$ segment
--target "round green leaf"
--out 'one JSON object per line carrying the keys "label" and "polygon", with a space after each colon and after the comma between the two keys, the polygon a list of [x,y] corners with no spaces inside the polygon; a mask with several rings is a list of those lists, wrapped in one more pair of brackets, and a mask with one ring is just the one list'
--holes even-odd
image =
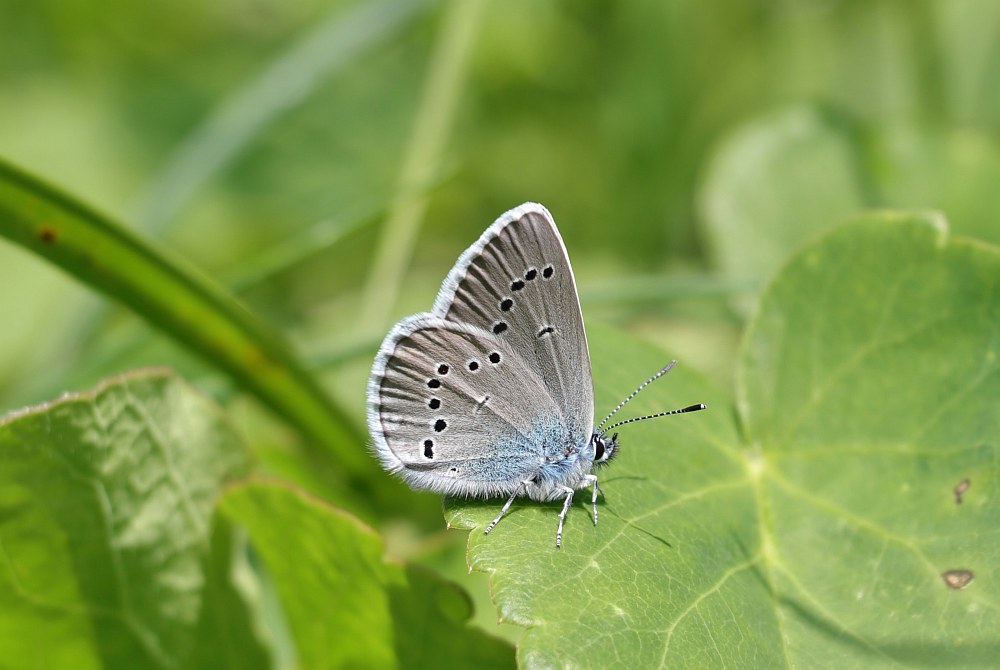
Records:
{"label": "round green leaf", "polygon": [[[1000,258],[992,247],[949,238],[939,220],[885,215],[839,228],[797,256],[766,291],[748,332],[741,360],[737,407],[680,367],[628,404],[628,416],[704,401],[709,411],[621,427],[622,454],[599,473],[606,496],[596,528],[589,519],[589,495],[581,493],[570,510],[562,550],[553,547],[559,505],[519,501],[488,537],[481,532],[498,511],[501,502],[449,501],[447,515],[451,524],[470,528],[469,565],[490,573],[494,596],[503,619],[528,627],[517,648],[522,667],[673,667],[696,668],[991,667],[998,656],[1000,620],[995,572],[1000,556],[996,536],[1000,384],[997,361],[1000,327]],[[637,380],[663,363],[664,355],[622,336],[594,328],[591,338],[599,412],[629,392]]]}
{"label": "round green leaf", "polygon": [[809,105],[795,105],[760,117],[740,128],[721,145],[711,161],[699,194],[699,207],[712,253],[720,272],[733,280],[758,285],[775,271],[791,251],[815,235],[859,211],[869,202],[860,160],[856,131],[845,118]]}
{"label": "round green leaf", "polygon": [[958,232],[993,242],[1000,241],[999,228],[993,220],[993,193],[1000,176],[1000,145],[991,136],[973,128],[958,129],[896,120],[886,125],[869,124],[815,105],[797,104],[763,115],[738,128],[714,153],[699,192],[699,206],[709,245],[719,272],[732,280],[757,285],[775,273],[788,256],[806,241],[869,208],[880,207],[932,209],[943,211]]}
{"label": "round green leaf", "polygon": [[[996,537],[1000,379],[997,356],[1000,345],[1000,259],[995,248],[968,240],[950,239],[940,218],[885,213],[839,229],[795,258],[763,297],[760,310],[747,335],[737,390],[762,514],[762,544],[790,661],[801,667],[818,667],[817,653],[830,659],[828,667],[897,667],[918,663],[931,667],[994,667],[1000,652],[1000,589],[995,578],[1000,552]],[[962,592],[947,587],[945,574],[955,570],[970,570],[975,577]],[[956,489],[966,479],[968,488],[959,498]]]}
{"label": "round green leaf", "polygon": [[931,208],[944,212],[955,232],[995,243],[1000,242],[1000,227],[996,226],[994,201],[996,185],[1000,179],[1000,145],[992,135],[970,127],[930,128],[914,124],[895,122],[879,127],[870,133],[870,142],[867,148],[869,175],[880,195],[878,202],[884,206],[900,208]]}

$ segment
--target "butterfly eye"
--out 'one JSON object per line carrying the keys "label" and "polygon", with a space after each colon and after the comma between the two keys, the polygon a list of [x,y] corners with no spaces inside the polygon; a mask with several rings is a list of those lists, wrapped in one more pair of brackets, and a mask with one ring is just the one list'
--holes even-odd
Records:
{"label": "butterfly eye", "polygon": [[595,456],[594,458],[595,462],[600,462],[604,459],[605,453],[605,445],[602,439],[598,438],[595,443]]}
{"label": "butterfly eye", "polygon": [[594,445],[594,465],[605,465],[614,458],[617,453],[617,432],[611,438],[599,433],[595,433],[592,438]]}

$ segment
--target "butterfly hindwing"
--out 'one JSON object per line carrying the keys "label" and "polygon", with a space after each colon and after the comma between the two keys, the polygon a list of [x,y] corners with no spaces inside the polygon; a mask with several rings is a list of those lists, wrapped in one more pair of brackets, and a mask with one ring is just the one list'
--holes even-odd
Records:
{"label": "butterfly hindwing", "polygon": [[507,341],[477,327],[448,321],[431,313],[405,318],[389,333],[379,353],[369,387],[369,425],[381,463],[416,487],[463,495],[508,495],[524,480],[532,477],[545,460],[546,450],[557,451],[571,437],[541,379]]}

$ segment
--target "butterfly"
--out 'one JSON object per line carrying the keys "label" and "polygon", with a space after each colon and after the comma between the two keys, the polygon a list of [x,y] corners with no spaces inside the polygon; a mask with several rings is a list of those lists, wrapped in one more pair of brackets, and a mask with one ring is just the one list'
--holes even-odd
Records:
{"label": "butterfly", "polygon": [[705,409],[703,403],[605,426],[612,416],[644,387],[670,370],[673,361],[641,385],[595,427],[594,397],[589,350],[574,276],[563,240],[548,209],[536,203],[526,203],[503,214],[460,257],[444,281],[431,310],[402,319],[387,334],[375,358],[367,388],[367,422],[375,453],[386,470],[399,476],[413,488],[462,497],[508,498],[497,516],[483,531],[488,535],[520,495],[541,502],[562,500],[555,545],[560,548],[565,519],[577,489],[590,487],[595,526],[598,518],[597,501],[602,493],[594,469],[610,462],[619,451],[618,434],[609,431],[631,421]]}

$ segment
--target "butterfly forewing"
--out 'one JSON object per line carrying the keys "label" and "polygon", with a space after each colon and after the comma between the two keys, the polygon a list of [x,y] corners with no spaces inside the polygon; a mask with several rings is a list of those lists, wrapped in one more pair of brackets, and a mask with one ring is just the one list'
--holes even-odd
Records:
{"label": "butterfly forewing", "polygon": [[452,322],[473,324],[493,334],[523,356],[531,369],[537,371],[561,416],[574,418],[574,443],[587,440],[593,427],[593,391],[588,347],[574,278],[566,250],[552,217],[542,205],[529,203],[510,211],[490,226],[477,243],[464,253],[445,281],[434,307],[434,313]]}

